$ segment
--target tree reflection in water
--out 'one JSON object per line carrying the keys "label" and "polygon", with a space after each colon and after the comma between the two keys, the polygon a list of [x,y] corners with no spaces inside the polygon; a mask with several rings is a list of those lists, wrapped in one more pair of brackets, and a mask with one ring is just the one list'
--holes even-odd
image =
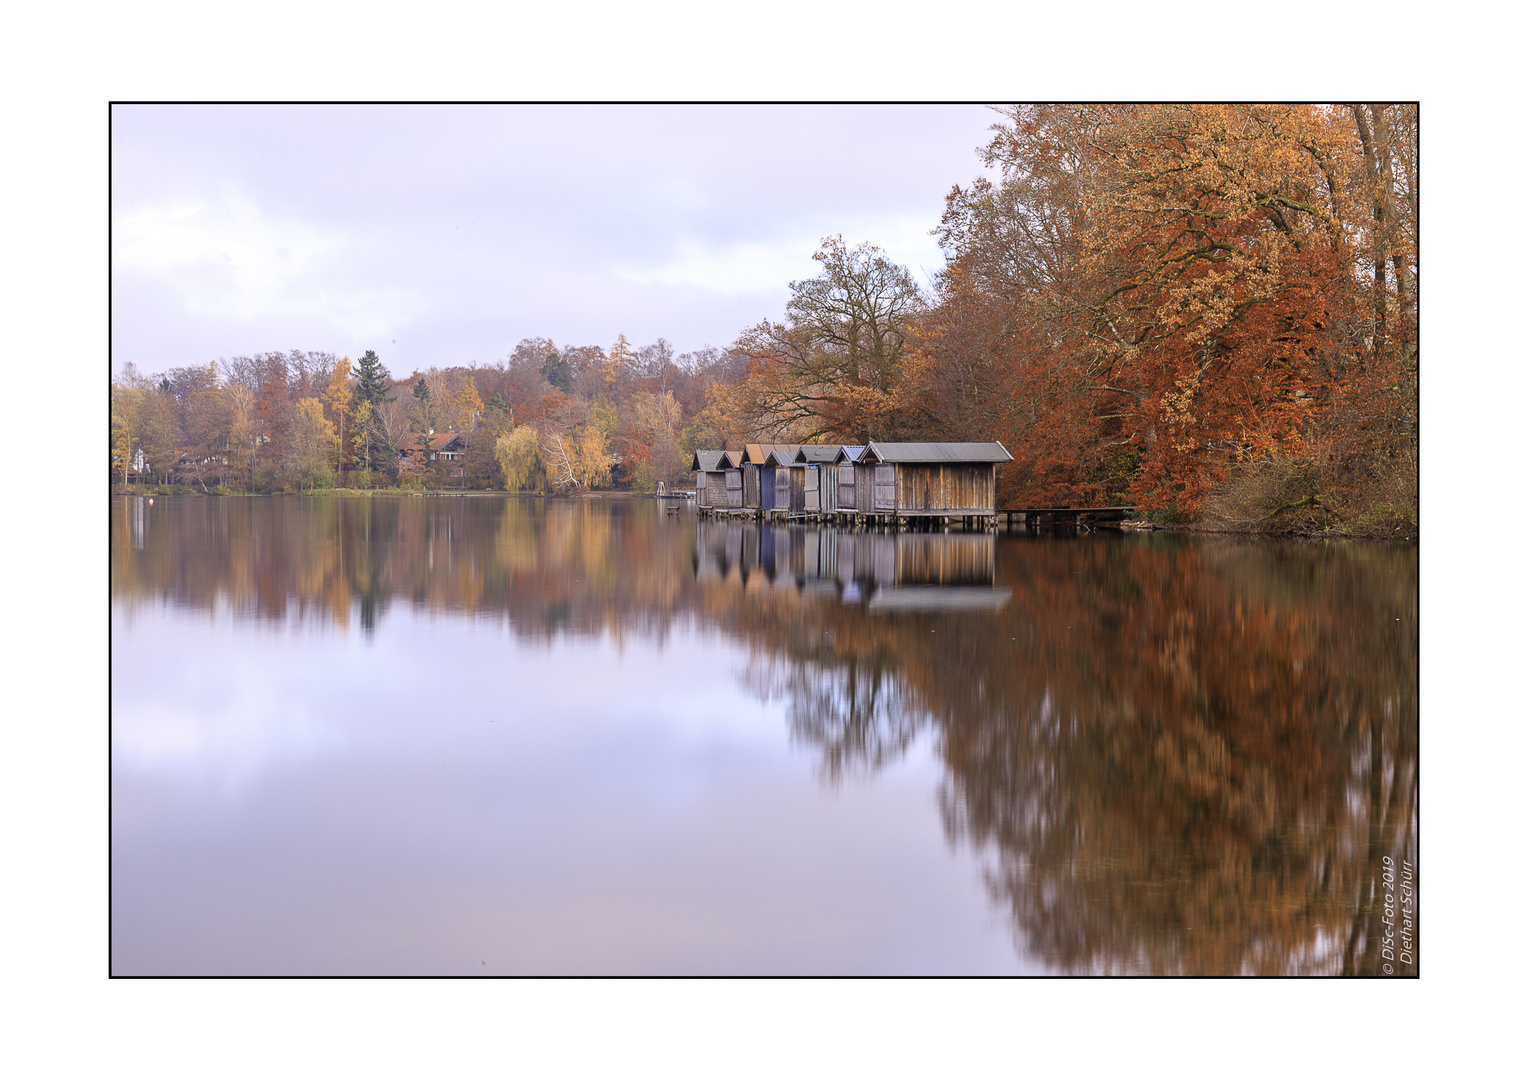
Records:
{"label": "tree reflection in water", "polygon": [[[819,747],[828,778],[894,761],[926,726],[947,768],[940,803],[947,836],[985,852],[989,892],[1011,915],[1017,945],[1062,972],[1376,974],[1380,969],[1382,859],[1416,863],[1416,550],[1368,545],[1305,545],[1232,540],[1097,537],[1002,541],[995,577],[1012,601],[993,612],[903,611],[879,616],[839,582],[838,600],[782,615],[772,606],[751,607],[745,628],[757,651],[750,684],[767,697],[788,697],[793,735]],[[805,595],[811,573],[795,581]]]}
{"label": "tree reflection in water", "polygon": [[1149,537],[1022,538],[907,536],[696,522],[640,504],[599,505],[488,499],[271,499],[163,500],[150,509],[118,499],[112,513],[112,597],[126,607],[153,600],[259,618],[310,617],[374,627],[394,602],[503,620],[521,638],[606,633],[664,637],[678,620],[693,620],[747,644],[751,659],[743,681],[758,696],[784,700],[793,738],[815,749],[828,782],[885,767],[925,735],[945,766],[939,807],[948,840],[982,852],[989,894],[1010,919],[1017,947],[1061,972],[1376,974],[1380,969],[1383,859],[1417,863],[1417,552],[1411,547]]}

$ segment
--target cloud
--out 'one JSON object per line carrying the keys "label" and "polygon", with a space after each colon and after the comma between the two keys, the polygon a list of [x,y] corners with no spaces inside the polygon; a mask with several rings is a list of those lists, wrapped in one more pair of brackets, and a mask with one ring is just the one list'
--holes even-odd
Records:
{"label": "cloud", "polygon": [[746,241],[723,244],[709,244],[695,240],[681,241],[667,260],[650,266],[612,266],[610,272],[626,280],[645,285],[689,286],[726,295],[750,295],[777,291],[790,280],[813,276],[815,268],[809,255],[817,247],[817,238],[794,237],[770,242]]}
{"label": "cloud", "polygon": [[413,292],[395,287],[370,287],[354,280],[346,265],[361,262],[346,233],[290,217],[278,219],[241,194],[227,192],[220,198],[166,204],[117,216],[113,226],[113,272],[150,277],[169,290],[186,312],[204,316],[238,319],[320,318],[353,335],[379,334],[420,313],[424,306]]}
{"label": "cloud", "polygon": [[754,295],[781,292],[789,281],[814,278],[820,270],[811,257],[825,236],[841,233],[848,244],[867,242],[882,247],[893,261],[907,266],[925,285],[943,265],[943,255],[930,235],[928,220],[903,216],[871,219],[850,223],[844,227],[796,233],[767,240],[750,240],[721,243],[690,239],[679,242],[665,261],[644,266],[628,264],[611,266],[611,272],[621,278],[641,285],[688,286],[723,295]]}

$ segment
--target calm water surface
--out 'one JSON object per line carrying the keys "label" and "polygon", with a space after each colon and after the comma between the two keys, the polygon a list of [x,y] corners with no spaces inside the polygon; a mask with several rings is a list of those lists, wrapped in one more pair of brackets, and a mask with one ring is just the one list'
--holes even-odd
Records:
{"label": "calm water surface", "polygon": [[293,497],[112,502],[112,969],[115,974],[812,974],[1381,972],[1383,900],[1415,888],[1417,803],[1417,557],[1415,547],[1098,534],[1083,537],[885,534],[703,522],[638,501]]}

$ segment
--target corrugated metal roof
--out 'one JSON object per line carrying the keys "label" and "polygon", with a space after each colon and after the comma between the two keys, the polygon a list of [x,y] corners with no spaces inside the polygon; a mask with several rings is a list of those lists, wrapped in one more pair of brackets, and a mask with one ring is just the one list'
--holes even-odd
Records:
{"label": "corrugated metal roof", "polygon": [[775,444],[751,443],[745,445],[744,456],[739,458],[739,463],[764,464],[769,455],[776,452],[793,457],[802,444]]}
{"label": "corrugated metal roof", "polygon": [[696,450],[692,458],[691,471],[715,472],[737,467],[733,460],[732,453],[728,451],[702,450]]}
{"label": "corrugated metal roof", "polygon": [[837,459],[842,449],[840,445],[814,445],[802,445],[797,454],[797,460],[810,463],[830,463]]}
{"label": "corrugated metal roof", "polygon": [[866,447],[866,460],[873,457],[876,461],[892,463],[988,462],[997,463],[1012,461],[1012,455],[998,442],[964,443],[951,442],[937,443],[886,443],[871,441]]}
{"label": "corrugated metal roof", "polygon": [[851,462],[859,462],[865,453],[866,447],[861,445],[845,445],[841,447],[844,460]]}

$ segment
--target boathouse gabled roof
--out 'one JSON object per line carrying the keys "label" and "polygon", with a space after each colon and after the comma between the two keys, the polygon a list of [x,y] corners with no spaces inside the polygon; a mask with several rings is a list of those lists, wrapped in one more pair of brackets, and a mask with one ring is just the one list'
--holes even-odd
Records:
{"label": "boathouse gabled roof", "polygon": [[802,445],[799,449],[795,458],[797,463],[831,463],[837,460],[843,448],[838,444],[828,445],[814,444],[810,445]]}
{"label": "boathouse gabled roof", "polygon": [[867,444],[863,460],[868,462],[918,464],[963,463],[999,463],[1013,461],[1012,456],[1000,442],[961,443],[957,442],[885,443],[872,441]]}
{"label": "boathouse gabled roof", "polygon": [[835,460],[839,462],[857,463],[861,461],[867,448],[862,445],[842,445],[840,449],[840,454]]}
{"label": "boathouse gabled roof", "polygon": [[691,471],[716,472],[738,467],[733,459],[733,452],[728,451],[704,450],[695,450],[690,467]]}
{"label": "boathouse gabled roof", "polygon": [[782,446],[767,452],[760,464],[776,466],[790,466],[798,463],[796,459],[799,446]]}
{"label": "boathouse gabled roof", "polygon": [[782,444],[750,443],[745,445],[743,456],[738,459],[740,464],[745,463],[759,465],[763,465],[771,453],[779,452],[787,463],[799,448],[801,444]]}

